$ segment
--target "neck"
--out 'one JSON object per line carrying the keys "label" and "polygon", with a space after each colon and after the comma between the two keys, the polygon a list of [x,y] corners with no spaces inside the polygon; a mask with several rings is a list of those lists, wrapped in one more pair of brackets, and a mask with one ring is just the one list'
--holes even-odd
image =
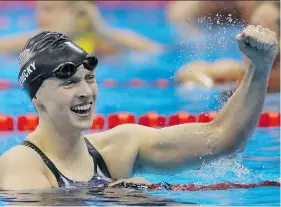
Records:
{"label": "neck", "polygon": [[34,132],[31,139],[41,150],[50,156],[60,160],[66,161],[69,160],[73,162],[81,157],[83,152],[88,150],[81,150],[86,147],[82,130],[75,130],[69,126],[64,128],[57,127],[52,120],[47,119],[44,116],[44,119],[39,119],[40,121],[38,126]]}

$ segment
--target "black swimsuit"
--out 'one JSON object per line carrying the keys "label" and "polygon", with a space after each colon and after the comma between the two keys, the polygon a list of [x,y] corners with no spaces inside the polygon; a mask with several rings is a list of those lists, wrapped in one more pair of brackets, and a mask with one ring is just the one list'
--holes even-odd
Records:
{"label": "black swimsuit", "polygon": [[107,184],[112,182],[116,180],[112,179],[111,180],[111,176],[105,163],[105,162],[100,154],[89,141],[85,138],[85,141],[89,152],[93,159],[94,163],[94,175],[89,182],[77,182],[73,181],[66,177],[59,171],[51,160],[36,146],[30,142],[29,141],[25,141],[21,144],[33,149],[34,150],[38,153],[44,162],[54,175],[56,178],[59,187],[73,187],[86,188],[95,187],[101,185]]}

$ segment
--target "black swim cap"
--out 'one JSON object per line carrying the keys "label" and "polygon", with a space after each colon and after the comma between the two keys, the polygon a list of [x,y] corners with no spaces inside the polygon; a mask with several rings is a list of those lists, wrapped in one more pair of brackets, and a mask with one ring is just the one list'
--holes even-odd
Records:
{"label": "black swim cap", "polygon": [[[18,80],[21,85],[28,93],[31,98],[33,98],[44,80],[44,75],[52,73],[57,67],[67,62],[73,63],[75,65],[80,65],[86,60],[88,56],[87,52],[74,43],[66,36],[60,33],[47,31],[43,31],[30,38],[27,42],[21,53],[19,57],[20,71],[18,76]],[[98,62],[95,57],[95,62],[96,66]]]}

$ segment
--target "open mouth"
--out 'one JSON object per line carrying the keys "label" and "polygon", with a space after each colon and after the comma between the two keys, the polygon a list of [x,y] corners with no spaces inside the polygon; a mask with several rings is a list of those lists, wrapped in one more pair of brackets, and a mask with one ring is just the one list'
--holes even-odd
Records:
{"label": "open mouth", "polygon": [[86,116],[90,114],[92,105],[92,102],[89,103],[81,104],[73,106],[70,108],[72,112],[73,112],[80,115],[86,115]]}

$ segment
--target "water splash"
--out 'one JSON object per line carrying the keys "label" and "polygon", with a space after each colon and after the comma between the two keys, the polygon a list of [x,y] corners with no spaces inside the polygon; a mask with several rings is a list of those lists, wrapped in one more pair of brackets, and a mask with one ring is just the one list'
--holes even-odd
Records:
{"label": "water splash", "polygon": [[147,169],[144,170],[135,174],[134,177],[145,177],[148,181],[153,183],[160,182],[167,182],[173,184],[187,184],[206,185],[210,185],[218,183],[229,183],[227,182],[248,184],[262,182],[269,178],[266,177],[260,172],[249,169],[243,165],[243,160],[241,154],[233,158],[223,158],[211,163],[204,164],[197,168],[189,169],[179,172],[180,171],[166,172],[157,172]]}

